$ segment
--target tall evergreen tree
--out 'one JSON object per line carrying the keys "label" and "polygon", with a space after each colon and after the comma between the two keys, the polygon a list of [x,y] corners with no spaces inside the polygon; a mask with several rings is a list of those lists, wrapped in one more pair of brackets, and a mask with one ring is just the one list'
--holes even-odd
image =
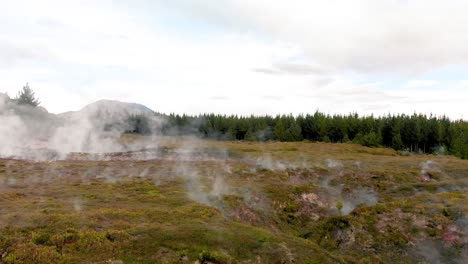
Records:
{"label": "tall evergreen tree", "polygon": [[18,93],[15,99],[14,100],[17,104],[24,105],[29,105],[35,107],[36,107],[40,104],[39,100],[35,97],[35,95],[34,91],[30,88],[28,82]]}

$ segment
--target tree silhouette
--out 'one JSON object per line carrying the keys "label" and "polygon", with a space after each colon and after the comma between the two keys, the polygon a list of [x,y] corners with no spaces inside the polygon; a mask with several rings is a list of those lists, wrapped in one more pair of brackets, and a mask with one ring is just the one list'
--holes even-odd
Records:
{"label": "tree silhouette", "polygon": [[40,103],[38,99],[36,97],[35,99],[35,94],[33,90],[30,88],[28,82],[24,87],[23,85],[23,89],[19,91],[15,99],[14,99],[17,104],[24,105],[30,105],[34,107],[37,107]]}

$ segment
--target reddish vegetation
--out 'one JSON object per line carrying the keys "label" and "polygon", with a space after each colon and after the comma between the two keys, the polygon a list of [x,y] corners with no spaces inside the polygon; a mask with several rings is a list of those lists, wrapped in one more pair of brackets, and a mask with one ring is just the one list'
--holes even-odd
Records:
{"label": "reddish vegetation", "polygon": [[450,225],[446,227],[442,235],[442,240],[447,243],[452,245],[456,244],[460,244],[462,241],[461,236],[462,238],[463,233],[461,229],[455,225]]}
{"label": "reddish vegetation", "polygon": [[241,221],[246,222],[252,225],[257,225],[262,222],[260,222],[260,218],[256,212],[252,209],[245,205],[241,205],[237,207],[236,207],[231,214],[236,219]]}

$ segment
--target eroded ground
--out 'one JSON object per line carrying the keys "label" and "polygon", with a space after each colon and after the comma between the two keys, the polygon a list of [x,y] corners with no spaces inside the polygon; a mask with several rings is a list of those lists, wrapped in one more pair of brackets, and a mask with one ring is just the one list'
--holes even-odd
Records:
{"label": "eroded ground", "polygon": [[77,153],[69,155],[66,160],[44,161],[0,160],[0,263],[192,263],[196,261],[203,263],[385,263],[466,263],[468,259],[468,188],[468,162],[449,156],[411,155],[405,157],[390,149],[368,148],[351,144],[300,143],[256,143],[173,140],[158,142],[156,149],[104,155]]}

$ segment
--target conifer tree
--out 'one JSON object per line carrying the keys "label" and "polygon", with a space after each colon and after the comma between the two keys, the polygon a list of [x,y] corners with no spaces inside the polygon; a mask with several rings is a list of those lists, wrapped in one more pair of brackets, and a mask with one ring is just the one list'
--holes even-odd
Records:
{"label": "conifer tree", "polygon": [[35,99],[35,94],[33,90],[30,88],[28,82],[23,88],[21,91],[19,91],[15,99],[14,99],[17,104],[24,105],[29,105],[35,107],[37,107],[40,103],[38,99],[36,97]]}

